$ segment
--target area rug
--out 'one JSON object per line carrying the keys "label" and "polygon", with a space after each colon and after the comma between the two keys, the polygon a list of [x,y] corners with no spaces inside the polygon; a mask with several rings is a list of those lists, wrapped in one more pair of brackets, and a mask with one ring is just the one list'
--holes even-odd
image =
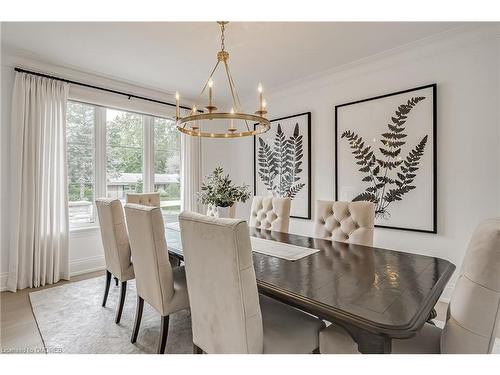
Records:
{"label": "area rug", "polygon": [[[145,302],[140,332],[136,344],[130,344],[130,337],[134,321],[136,302],[135,280],[128,282],[127,295],[120,324],[114,324],[116,307],[119,297],[119,287],[111,285],[106,308],[101,307],[105,281],[103,276],[34,292],[29,294],[34,315],[48,353],[73,353],[90,354],[107,353],[112,354],[155,353],[160,331],[160,318],[158,313]],[[171,315],[166,349],[166,353],[181,354],[192,353],[192,336],[190,315],[188,311],[184,311]],[[500,353],[500,340],[497,339],[492,353]],[[436,325],[442,329],[444,322],[436,320]]]}
{"label": "area rug", "polygon": [[[160,331],[160,315],[145,302],[140,331],[135,345],[129,342],[134,322],[136,303],[136,292],[134,280],[128,282],[126,299],[120,324],[114,324],[116,308],[119,298],[120,287],[115,287],[112,281],[105,309],[101,306],[105,282],[105,277],[99,277],[30,293],[29,295],[34,315],[47,351],[51,353],[79,353],[86,354],[109,353],[122,353],[126,354],[141,353],[155,353]],[[192,336],[190,315],[187,310],[171,315],[166,349],[166,353],[192,353]]]}

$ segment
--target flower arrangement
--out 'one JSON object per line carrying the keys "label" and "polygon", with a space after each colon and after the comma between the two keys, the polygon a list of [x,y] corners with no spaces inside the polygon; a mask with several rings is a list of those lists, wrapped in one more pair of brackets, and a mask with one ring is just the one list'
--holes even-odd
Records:
{"label": "flower arrangement", "polygon": [[231,207],[236,202],[243,202],[243,203],[249,199],[251,194],[249,189],[249,185],[244,185],[239,186],[233,185],[231,180],[229,179],[229,175],[224,176],[222,167],[217,167],[214,171],[205,177],[201,187],[201,192],[197,193],[197,198],[199,202],[205,205],[213,205],[217,207]]}

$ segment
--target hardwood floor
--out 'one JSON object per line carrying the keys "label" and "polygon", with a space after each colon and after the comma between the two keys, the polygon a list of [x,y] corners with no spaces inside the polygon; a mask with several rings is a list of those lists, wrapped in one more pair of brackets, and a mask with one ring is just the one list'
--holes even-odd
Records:
{"label": "hardwood floor", "polygon": [[0,343],[1,353],[15,352],[44,353],[44,347],[31,307],[29,299],[29,293],[38,290],[50,288],[99,276],[104,275],[104,270],[72,277],[70,281],[62,281],[56,284],[46,286],[34,289],[32,288],[26,288],[15,293],[5,292],[0,292]]}

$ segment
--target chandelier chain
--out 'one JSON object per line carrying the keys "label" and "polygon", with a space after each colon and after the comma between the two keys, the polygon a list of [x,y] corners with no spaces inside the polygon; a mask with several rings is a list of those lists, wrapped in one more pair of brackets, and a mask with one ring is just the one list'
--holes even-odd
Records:
{"label": "chandelier chain", "polygon": [[[262,90],[259,84],[260,99],[261,109],[253,114],[242,112],[241,101],[237,91],[235,82],[228,64],[229,54],[225,49],[225,25],[229,22],[223,21],[218,21],[221,33],[220,37],[221,49],[217,54],[217,61],[204,85],[198,97],[195,101],[190,115],[182,116],[177,115],[177,130],[187,135],[200,137],[221,138],[232,138],[250,136],[266,133],[270,128],[270,121],[263,116],[268,112],[263,110]],[[234,109],[229,112],[217,112],[217,108],[213,104],[213,83],[212,78],[218,69],[223,68],[219,65],[223,65],[228,83]],[[202,123],[206,120],[226,120],[230,122],[230,128],[223,132],[210,132],[202,130]],[[208,112],[198,109],[198,104],[208,87],[209,103],[205,108]],[[233,126],[233,121],[243,121],[247,129],[239,130]],[[259,127],[250,127],[249,122],[259,123]],[[177,113],[179,113],[178,97],[176,97],[177,101]],[[191,123],[191,128],[186,126]]]}
{"label": "chandelier chain", "polygon": [[225,24],[223,23],[221,23],[221,51],[225,51],[225,33],[224,35],[225,29]]}

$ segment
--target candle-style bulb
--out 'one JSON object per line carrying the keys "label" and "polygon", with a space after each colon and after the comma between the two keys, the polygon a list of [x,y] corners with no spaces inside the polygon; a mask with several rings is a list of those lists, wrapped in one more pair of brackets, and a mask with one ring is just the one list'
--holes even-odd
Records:
{"label": "candle-style bulb", "polygon": [[259,98],[259,111],[262,112],[263,110],[263,88],[261,83],[260,82],[258,86]]}
{"label": "candle-style bulb", "polygon": [[[233,118],[231,118],[230,123],[230,127],[229,131],[234,132],[235,130],[234,126],[234,122]],[[235,111],[234,112],[234,108],[231,108],[230,113],[232,115],[234,115]]]}
{"label": "candle-style bulb", "polygon": [[213,106],[212,103],[213,99],[212,101],[213,93],[212,94],[213,86],[213,82],[212,78],[209,78],[208,85],[208,108],[210,113],[214,108],[210,108]]}
{"label": "candle-style bulb", "polygon": [[267,105],[267,103],[265,99],[262,101],[262,108],[265,109]]}
{"label": "candle-style bulb", "polygon": [[180,114],[179,101],[180,97],[179,92],[176,92],[175,96],[176,102],[176,119],[179,119],[180,118]]}

